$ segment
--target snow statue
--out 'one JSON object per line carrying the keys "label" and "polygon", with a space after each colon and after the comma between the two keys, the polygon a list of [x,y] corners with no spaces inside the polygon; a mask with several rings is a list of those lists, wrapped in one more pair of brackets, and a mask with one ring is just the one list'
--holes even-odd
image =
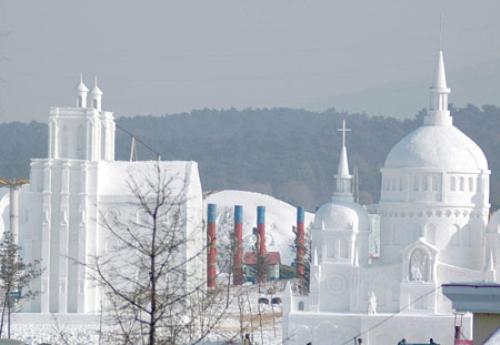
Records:
{"label": "snow statue", "polygon": [[429,261],[427,255],[424,251],[420,249],[416,249],[411,255],[410,264],[410,281],[429,281],[428,272],[428,263]]}
{"label": "snow statue", "polygon": [[367,313],[371,315],[376,314],[377,304],[377,299],[375,293],[372,291],[371,290],[368,296],[368,308]]}

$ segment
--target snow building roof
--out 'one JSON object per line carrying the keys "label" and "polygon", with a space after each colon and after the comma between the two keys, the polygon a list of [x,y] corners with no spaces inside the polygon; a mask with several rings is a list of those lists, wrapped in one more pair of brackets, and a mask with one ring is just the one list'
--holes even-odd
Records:
{"label": "snow building roof", "polygon": [[169,188],[176,190],[184,188],[189,189],[193,177],[198,179],[198,172],[197,163],[192,161],[137,161],[133,162],[125,161],[101,161],[98,166],[99,180],[98,191],[99,195],[120,196],[132,195],[129,184],[132,177],[140,184],[144,182],[146,178],[155,178],[155,168],[158,163],[165,176],[169,181]]}
{"label": "snow building roof", "polygon": [[488,165],[487,160],[480,147],[461,131],[453,126],[422,126],[409,134],[393,147],[386,159],[384,168],[435,168],[440,170],[460,172],[471,172],[484,171],[488,170]]}

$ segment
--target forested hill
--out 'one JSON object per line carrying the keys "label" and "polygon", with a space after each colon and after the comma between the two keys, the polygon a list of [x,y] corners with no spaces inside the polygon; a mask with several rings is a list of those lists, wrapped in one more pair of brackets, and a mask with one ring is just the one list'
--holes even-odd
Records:
{"label": "forested hill", "polygon": [[[335,172],[340,148],[340,136],[337,130],[343,118],[347,119],[347,124],[352,130],[347,137],[350,166],[359,168],[361,199],[365,203],[375,201],[379,198],[380,169],[391,147],[422,122],[423,111],[415,119],[402,121],[391,118],[371,117],[361,114],[338,113],[334,109],[323,112],[313,112],[291,109],[226,110],[220,111],[207,109],[188,113],[157,117],[149,116],[117,119],[118,125],[128,130],[161,153],[162,159],[171,160],[193,160],[198,161],[204,190],[239,189],[267,193],[291,203],[305,205],[310,211],[327,200],[333,192],[333,176]],[[0,124],[0,177],[27,177],[29,173],[29,157],[46,157],[47,147],[47,125],[34,122],[28,124],[14,123]],[[491,171],[491,202],[500,205],[500,108],[492,106],[467,106],[466,108],[452,109],[455,125],[479,144],[487,156]],[[130,138],[122,132],[117,131],[117,159],[129,159]],[[139,159],[154,159],[153,155],[143,148],[139,148]]]}

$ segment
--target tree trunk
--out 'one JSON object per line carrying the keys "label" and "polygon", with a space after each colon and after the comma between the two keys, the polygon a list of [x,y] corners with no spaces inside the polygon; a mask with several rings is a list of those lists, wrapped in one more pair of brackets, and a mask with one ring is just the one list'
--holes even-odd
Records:
{"label": "tree trunk", "polygon": [[8,339],[12,338],[11,337],[11,300],[12,299],[8,298],[8,303],[7,301],[8,309],[8,325],[7,323],[8,329]]}
{"label": "tree trunk", "polygon": [[9,297],[8,296],[8,291],[5,295],[3,303],[1,315],[0,322],[0,338],[1,338],[3,333],[4,319],[7,302]]}

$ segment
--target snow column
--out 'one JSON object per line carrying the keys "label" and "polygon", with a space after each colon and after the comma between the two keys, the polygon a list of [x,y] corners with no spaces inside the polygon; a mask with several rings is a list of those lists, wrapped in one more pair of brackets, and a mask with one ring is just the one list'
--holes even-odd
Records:
{"label": "snow column", "polygon": [[216,237],[216,204],[208,204],[207,211],[207,241],[208,239],[207,248],[207,284],[208,288],[216,288],[216,276],[217,260]]}
{"label": "snow column", "polygon": [[243,285],[244,279],[242,265],[243,243],[242,244],[243,230],[243,207],[240,205],[234,205],[234,237],[233,260],[233,285]]}
{"label": "snow column", "polygon": [[304,266],[305,244],[304,217],[304,207],[297,207],[297,213],[296,236],[296,275],[301,283],[304,281]]}
{"label": "snow column", "polygon": [[10,202],[10,230],[13,237],[14,243],[18,244],[19,228],[19,186],[13,186],[15,185],[9,187],[10,195],[9,194]]}

